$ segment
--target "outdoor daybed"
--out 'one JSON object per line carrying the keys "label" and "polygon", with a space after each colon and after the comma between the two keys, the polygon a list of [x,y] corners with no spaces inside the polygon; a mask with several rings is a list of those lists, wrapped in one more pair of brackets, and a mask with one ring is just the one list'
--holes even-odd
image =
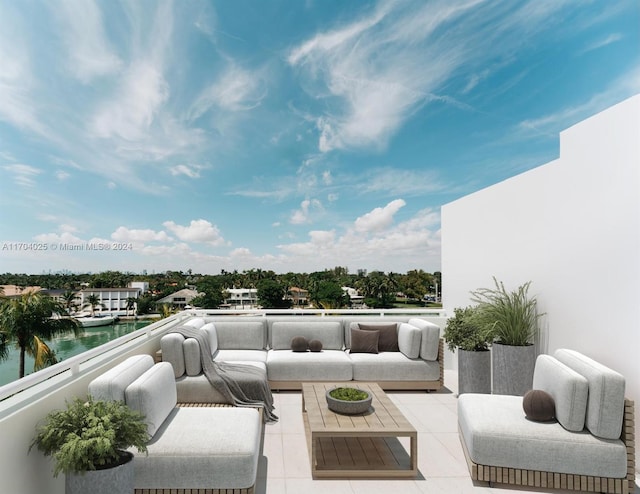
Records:
{"label": "outdoor daybed", "polygon": [[[302,316],[288,317],[268,317],[254,318],[217,318],[211,317],[190,319],[186,324],[204,331],[208,335],[213,361],[243,363],[263,369],[272,390],[301,389],[301,382],[376,382],[384,389],[439,390],[443,385],[443,344],[438,326],[423,319],[415,318],[392,318],[306,317]],[[162,360],[172,364],[176,381],[179,402],[222,402],[201,371],[198,341],[170,332],[161,339]],[[301,338],[307,341],[319,341],[322,347],[321,351],[293,351],[291,342]]]}
{"label": "outdoor daybed", "polygon": [[133,447],[134,459],[135,494],[199,491],[215,493],[230,492],[246,494],[254,494],[262,430],[262,422],[259,410],[255,408],[233,407],[176,407],[176,386],[171,365],[165,362],[154,364],[152,356],[146,355],[137,355],[127,359],[92,381],[89,386],[89,393],[95,399],[107,399],[123,401],[131,408],[144,414],[151,439],[147,445],[148,454],[138,453]]}
{"label": "outdoor daybed", "polygon": [[624,398],[625,382],[621,375],[575,351],[560,349],[553,355],[540,355],[536,361],[533,384],[533,389],[545,391],[552,397],[551,406],[555,405],[555,420],[540,422],[525,418],[522,397],[501,395],[461,394],[458,400],[458,414],[460,438],[473,480],[548,488],[624,494],[633,492],[635,483],[634,418],[633,402]]}

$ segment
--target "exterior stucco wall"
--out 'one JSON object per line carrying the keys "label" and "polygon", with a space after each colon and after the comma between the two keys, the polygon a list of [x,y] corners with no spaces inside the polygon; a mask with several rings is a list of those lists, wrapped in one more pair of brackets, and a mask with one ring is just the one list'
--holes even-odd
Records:
{"label": "exterior stucco wall", "polygon": [[[560,133],[560,157],[554,161],[446,205],[442,209],[442,244],[443,302],[448,311],[470,304],[470,290],[491,286],[493,275],[511,289],[531,279],[531,294],[537,295],[539,310],[544,313],[539,352],[552,353],[558,348],[573,348],[618,371],[626,377],[628,397],[640,402],[640,95],[636,95]],[[636,407],[636,421],[640,420],[640,407]]]}

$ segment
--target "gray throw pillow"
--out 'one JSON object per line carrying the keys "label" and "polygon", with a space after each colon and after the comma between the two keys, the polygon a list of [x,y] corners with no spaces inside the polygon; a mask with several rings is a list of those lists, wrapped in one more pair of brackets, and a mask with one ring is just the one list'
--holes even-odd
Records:
{"label": "gray throw pillow", "polygon": [[351,342],[350,353],[378,353],[379,331],[369,330],[367,331],[351,328]]}
{"label": "gray throw pillow", "polygon": [[397,324],[366,324],[358,323],[360,330],[371,331],[379,331],[380,335],[378,345],[378,352],[392,351],[395,352],[399,351],[397,328]]}

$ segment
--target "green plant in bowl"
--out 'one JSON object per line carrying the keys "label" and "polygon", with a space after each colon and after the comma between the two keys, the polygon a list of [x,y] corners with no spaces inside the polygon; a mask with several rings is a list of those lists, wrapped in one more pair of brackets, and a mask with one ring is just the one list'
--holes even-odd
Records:
{"label": "green plant in bowl", "polygon": [[367,392],[354,388],[344,387],[340,387],[334,389],[329,392],[330,396],[336,399],[344,401],[361,401],[367,399],[369,395]]}

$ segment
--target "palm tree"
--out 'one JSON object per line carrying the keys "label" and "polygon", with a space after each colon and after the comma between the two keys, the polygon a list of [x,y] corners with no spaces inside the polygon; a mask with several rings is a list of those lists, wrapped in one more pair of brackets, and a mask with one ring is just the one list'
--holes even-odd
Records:
{"label": "palm tree", "polygon": [[77,300],[78,298],[77,294],[71,290],[67,290],[62,294],[61,298],[67,314],[70,315],[78,306]]}
{"label": "palm tree", "polygon": [[137,298],[135,297],[128,297],[126,300],[126,308],[125,308],[127,316],[129,315],[129,310],[133,310],[134,312],[134,316],[136,316],[135,309],[136,311]]}
{"label": "palm tree", "polygon": [[95,294],[89,294],[85,302],[82,307],[84,308],[86,307],[90,307],[91,315],[94,316],[96,307],[105,308],[105,305],[101,302],[99,297]]}
{"label": "palm tree", "polygon": [[19,378],[25,377],[25,354],[31,355],[35,360],[34,371],[56,362],[55,354],[43,340],[49,339],[62,334],[73,332],[76,336],[80,334],[82,329],[74,319],[65,317],[51,317],[64,313],[63,305],[55,301],[51,297],[35,292],[29,291],[24,293],[19,297],[4,301],[0,307],[0,360],[8,358],[8,345],[13,342],[20,351],[19,360]]}

